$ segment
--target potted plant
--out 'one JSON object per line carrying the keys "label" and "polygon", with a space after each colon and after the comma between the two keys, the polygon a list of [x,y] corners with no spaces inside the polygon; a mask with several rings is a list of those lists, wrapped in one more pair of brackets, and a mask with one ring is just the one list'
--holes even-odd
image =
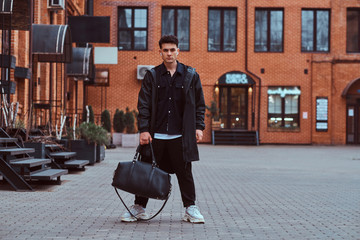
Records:
{"label": "potted plant", "polygon": [[122,137],[122,147],[134,147],[138,146],[139,142],[139,135],[137,132],[137,130],[135,124],[135,116],[137,115],[136,111],[130,111],[128,107],[126,108],[126,112],[124,116],[124,120],[126,131],[126,135],[125,133]]}
{"label": "potted plant", "polygon": [[210,113],[205,115],[209,116],[207,117],[211,117],[212,123],[212,128],[213,130],[220,129],[220,127],[221,123],[219,115],[219,108],[217,106],[217,102],[214,100],[212,100],[210,106],[206,105],[206,111],[207,109]]}
{"label": "potted plant", "polygon": [[[111,124],[110,115],[109,111],[105,109],[102,113],[101,115],[101,119],[102,127],[107,131],[108,139],[112,138],[111,137]],[[96,156],[97,162],[103,161],[105,157],[105,145],[103,144],[97,144]]]}
{"label": "potted plant", "polygon": [[122,137],[125,127],[124,117],[124,113],[122,110],[116,109],[113,120],[113,127],[114,131],[113,136],[113,144],[117,145],[121,145],[122,141]]}
{"label": "potted plant", "polygon": [[74,140],[70,141],[70,147],[71,151],[76,152],[79,159],[89,160],[89,162],[92,166],[97,160],[96,155],[96,145],[105,145],[109,143],[109,140],[107,132],[104,128],[95,124],[91,122],[87,123],[83,122],[76,130],[78,140]]}

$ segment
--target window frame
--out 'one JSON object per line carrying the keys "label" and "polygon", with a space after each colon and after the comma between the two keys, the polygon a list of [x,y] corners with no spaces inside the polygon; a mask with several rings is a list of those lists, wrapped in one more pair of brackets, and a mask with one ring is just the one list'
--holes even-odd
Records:
{"label": "window frame", "polygon": [[[347,10],[346,13],[346,53],[351,54],[356,53],[354,54],[359,53],[360,53],[360,8],[352,7],[350,7],[345,10]],[[348,35],[347,37],[348,29],[348,23],[347,19],[348,15],[348,11],[357,11],[359,14],[359,18],[358,25],[359,23],[358,32],[359,37],[358,44],[358,51],[349,51],[348,48]]]}
{"label": "window frame", "polygon": [[[118,7],[117,24],[117,45],[118,51],[148,51],[149,23],[149,8],[146,6],[120,6]],[[120,28],[119,25],[119,15],[120,9],[131,9],[132,13],[131,18],[131,28]],[[146,26],[146,28],[135,27],[135,10],[138,9],[145,9],[147,13]],[[129,49],[120,49],[119,42],[120,39],[119,36],[120,31],[127,31],[131,33],[131,48]],[[134,32],[137,31],[146,31],[146,39],[145,43],[146,45],[145,49],[135,49],[135,41]]]}
{"label": "window frame", "polygon": [[[314,16],[313,31],[314,29],[313,38],[313,50],[303,50],[302,47],[302,21],[303,19],[301,17],[301,32],[300,36],[301,36],[300,48],[301,52],[306,53],[329,53],[331,50],[331,9],[325,8],[302,8],[301,11],[301,16],[303,11],[312,11],[314,12]],[[317,30],[316,32],[317,26],[317,11],[326,11],[329,13],[328,26],[329,26],[328,33],[328,49],[327,51],[323,51],[317,50]]]}
{"label": "window frame", "polygon": [[[285,30],[285,26],[284,24],[285,20],[285,16],[284,12],[285,12],[284,8],[267,8],[257,7],[255,8],[254,19],[254,52],[257,53],[284,53],[284,40],[285,36],[284,34]],[[256,45],[255,47],[256,41],[256,18],[255,20],[256,12],[259,11],[266,11],[268,12],[267,17],[267,28],[268,26],[267,35],[267,43],[266,45],[268,50],[264,51],[260,50],[256,50]],[[270,42],[271,38],[271,11],[282,11],[282,17],[283,15],[282,24],[282,43],[281,41],[282,50],[280,51],[271,51],[271,40]]]}
{"label": "window frame", "polygon": [[[208,7],[207,30],[207,51],[210,52],[219,52],[232,53],[237,52],[237,45],[238,25],[238,8],[236,7]],[[236,15],[235,28],[235,50],[233,51],[227,51],[223,50],[224,48],[224,11],[226,10],[235,10]],[[221,11],[220,18],[220,50],[209,50],[209,37],[210,33],[209,28],[209,24],[210,10],[219,10]]]}
{"label": "window frame", "polygon": [[[269,113],[269,96],[272,95],[280,95],[278,94],[268,94],[268,91],[267,93],[267,130],[270,131],[300,131],[300,124],[301,120],[300,111],[301,97],[301,93],[298,95],[298,101],[297,105],[298,105],[297,113],[298,123],[297,121],[298,126],[294,127],[285,127],[285,119],[286,115],[285,111],[286,107],[285,100],[286,95],[282,98],[281,99],[281,113],[280,113],[282,120],[281,126],[279,127],[274,127],[270,126],[269,120],[271,115],[275,115]],[[300,86],[268,86],[268,88],[266,89],[273,88],[279,88],[283,89],[288,88],[297,88],[301,91],[301,90]]]}
{"label": "window frame", "polygon": [[[163,23],[163,17],[162,17],[164,8],[165,9],[170,9],[174,10],[174,35],[178,37],[177,27],[178,19],[178,10],[188,10],[189,12],[189,25],[188,23],[189,37],[188,46],[189,46],[188,50],[185,50],[181,48],[178,48],[182,51],[188,52],[190,51],[191,33],[191,23],[190,25],[191,17],[191,11],[190,7],[186,6],[163,6],[161,10],[161,35],[163,36],[164,34],[162,29]],[[180,42],[179,43],[180,45]]]}

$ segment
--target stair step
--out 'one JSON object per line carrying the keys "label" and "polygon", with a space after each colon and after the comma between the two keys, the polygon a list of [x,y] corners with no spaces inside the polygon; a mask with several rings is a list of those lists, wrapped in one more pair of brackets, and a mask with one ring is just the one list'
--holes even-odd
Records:
{"label": "stair step", "polygon": [[22,154],[31,153],[35,152],[35,149],[31,148],[9,148],[5,149],[1,149],[0,151],[0,154],[13,156]]}
{"label": "stair step", "polygon": [[51,180],[55,178],[59,177],[68,173],[68,170],[64,169],[46,169],[48,170],[41,171],[34,174],[31,174],[31,179],[42,180]]}
{"label": "stair step", "polygon": [[16,142],[19,140],[16,138],[0,138],[0,143],[11,143]]}
{"label": "stair step", "polygon": [[63,167],[68,168],[83,168],[84,166],[89,164],[89,160],[71,160],[64,162],[64,164],[62,164]]}
{"label": "stair step", "polygon": [[18,161],[13,161],[9,164],[13,166],[24,167],[30,167],[39,166],[45,164],[51,163],[51,159],[27,159]]}
{"label": "stair step", "polygon": [[45,146],[46,148],[55,149],[61,149],[63,146],[59,144],[46,144]]}
{"label": "stair step", "polygon": [[76,156],[76,152],[51,152],[53,153],[48,154],[52,157],[56,159],[69,159]]}

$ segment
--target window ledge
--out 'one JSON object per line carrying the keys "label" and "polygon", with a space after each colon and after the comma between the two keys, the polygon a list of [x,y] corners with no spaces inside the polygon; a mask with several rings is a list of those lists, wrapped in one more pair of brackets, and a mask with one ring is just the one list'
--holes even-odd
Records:
{"label": "window ledge", "polygon": [[299,127],[295,128],[274,128],[268,127],[267,130],[269,132],[300,132],[300,128]]}

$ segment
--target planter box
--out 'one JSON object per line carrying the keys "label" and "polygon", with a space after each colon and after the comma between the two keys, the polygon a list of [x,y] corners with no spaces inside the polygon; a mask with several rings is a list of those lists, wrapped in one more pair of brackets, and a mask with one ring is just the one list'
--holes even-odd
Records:
{"label": "planter box", "polygon": [[76,159],[81,160],[89,160],[89,164],[92,165],[96,162],[96,144],[94,143],[89,143],[86,141],[82,139],[78,140],[71,140],[69,141],[70,149],[73,152],[77,152]]}
{"label": "planter box", "polygon": [[25,148],[34,148],[35,150],[35,152],[33,153],[29,153],[29,155],[35,158],[39,158],[43,159],[46,158],[45,145],[45,143],[39,142],[25,142],[24,144]]}
{"label": "planter box", "polygon": [[97,145],[96,148],[96,161],[99,162],[103,161],[105,158],[105,146],[103,145]]}
{"label": "planter box", "polygon": [[117,146],[120,146],[122,143],[122,139],[123,133],[113,133],[113,137],[112,141],[113,139],[113,144]]}
{"label": "planter box", "polygon": [[134,133],[136,134],[123,134],[122,137],[122,147],[137,147],[139,144],[139,135],[140,137],[139,133]]}

